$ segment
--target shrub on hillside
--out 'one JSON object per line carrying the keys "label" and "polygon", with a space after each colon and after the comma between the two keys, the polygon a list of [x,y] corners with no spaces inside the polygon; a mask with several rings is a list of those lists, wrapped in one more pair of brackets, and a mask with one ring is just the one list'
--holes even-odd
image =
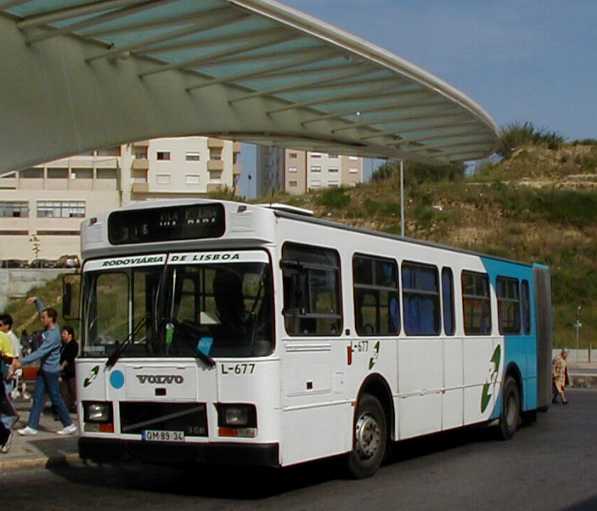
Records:
{"label": "shrub on hillside", "polygon": [[[464,179],[464,165],[460,164],[440,165],[435,165],[411,161],[405,162],[405,182],[406,186],[419,184],[423,182],[458,181]],[[371,181],[378,182],[399,176],[399,162],[386,162],[377,169],[372,175]]]}
{"label": "shrub on hillside", "polygon": [[543,145],[552,150],[558,150],[566,140],[558,132],[549,130],[544,128],[536,128],[533,123],[528,121],[523,123],[519,122],[510,123],[500,129],[497,153],[504,158],[509,158],[514,150],[525,145]]}
{"label": "shrub on hillside", "polygon": [[328,188],[318,197],[317,202],[319,205],[334,209],[343,209],[347,207],[351,202],[351,198],[347,190],[342,188]]}

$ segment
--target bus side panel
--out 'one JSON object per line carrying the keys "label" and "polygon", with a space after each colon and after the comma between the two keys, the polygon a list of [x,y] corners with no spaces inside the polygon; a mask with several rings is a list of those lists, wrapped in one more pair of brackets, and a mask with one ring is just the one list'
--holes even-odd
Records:
{"label": "bus side panel", "polygon": [[406,339],[400,338],[398,342],[399,348],[398,360],[399,364],[398,374],[400,394],[398,417],[400,434],[400,438],[405,439],[442,430],[443,372],[443,346],[441,338],[431,339],[420,338]]}
{"label": "bus side panel", "polygon": [[353,408],[345,396],[345,370],[339,368],[339,361],[346,358],[346,340],[338,339],[329,340],[317,339],[294,338],[282,341],[282,397],[283,407],[281,419],[282,423],[281,464],[285,466],[346,452],[351,449],[351,431]]}
{"label": "bus side panel", "polygon": [[[488,273],[495,298],[496,280],[498,276],[517,278],[521,282],[525,279],[529,284],[529,293],[531,321],[531,329],[528,335],[504,335],[504,363],[500,375],[511,365],[515,365],[520,372],[522,379],[522,389],[523,397],[521,405],[523,411],[529,411],[537,408],[537,362],[535,305],[533,272],[531,267],[489,258],[481,258]],[[500,399],[493,411],[492,418],[496,418],[500,415],[501,405]],[[496,302],[497,309],[497,297]]]}

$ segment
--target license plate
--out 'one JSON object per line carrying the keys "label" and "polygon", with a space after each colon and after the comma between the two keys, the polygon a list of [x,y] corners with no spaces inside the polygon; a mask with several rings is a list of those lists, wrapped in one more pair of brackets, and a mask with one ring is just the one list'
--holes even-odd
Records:
{"label": "license plate", "polygon": [[184,432],[180,431],[169,431],[149,430],[145,430],[142,435],[143,440],[148,441],[180,442],[184,442]]}

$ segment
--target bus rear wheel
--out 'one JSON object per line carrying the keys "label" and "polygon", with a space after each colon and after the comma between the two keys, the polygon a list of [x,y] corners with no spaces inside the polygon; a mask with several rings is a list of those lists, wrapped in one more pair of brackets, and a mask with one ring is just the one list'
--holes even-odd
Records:
{"label": "bus rear wheel", "polygon": [[502,408],[498,428],[499,437],[503,440],[508,440],[512,438],[519,426],[521,418],[521,400],[518,385],[513,377],[507,376],[505,383],[502,398]]}
{"label": "bus rear wheel", "polygon": [[353,431],[353,448],[347,459],[347,466],[349,474],[353,477],[358,479],[372,476],[379,468],[385,456],[388,441],[386,417],[382,406],[377,398],[369,394],[364,394],[358,402]]}

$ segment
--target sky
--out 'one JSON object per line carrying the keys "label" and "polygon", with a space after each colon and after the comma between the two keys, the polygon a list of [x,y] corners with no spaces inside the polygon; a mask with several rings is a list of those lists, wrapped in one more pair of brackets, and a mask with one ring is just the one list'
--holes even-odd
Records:
{"label": "sky", "polygon": [[[516,121],[530,121],[538,127],[555,130],[567,138],[597,138],[597,0],[504,0],[498,1],[450,0],[281,0],[286,4],[363,38],[394,53],[446,81],[479,103],[500,126]],[[247,176],[255,170],[255,153],[253,148],[246,148],[242,161],[244,174],[240,188],[250,195]]]}

